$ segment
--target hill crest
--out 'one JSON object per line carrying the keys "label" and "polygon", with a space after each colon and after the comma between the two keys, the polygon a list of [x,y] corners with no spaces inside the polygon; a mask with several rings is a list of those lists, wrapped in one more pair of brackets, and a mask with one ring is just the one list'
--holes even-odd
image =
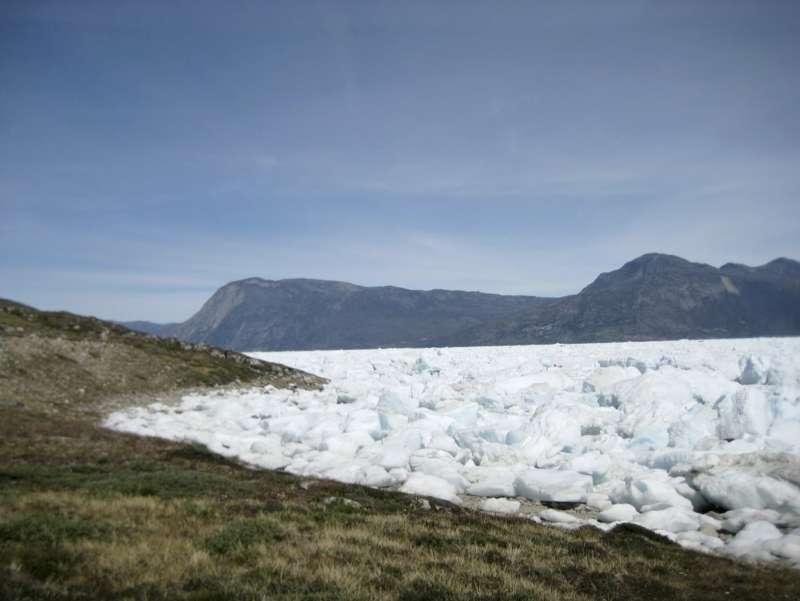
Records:
{"label": "hill crest", "polygon": [[180,324],[128,323],[133,329],[241,350],[294,350],[420,346],[455,346],[662,339],[738,337],[800,334],[800,262],[781,257],[756,268],[729,262],[719,268],[668,254],[647,253],[599,276],[577,294],[556,298],[436,289],[414,290],[392,286],[362,286],[345,282],[303,278],[275,280],[253,277],[227,283],[214,293],[197,313]]}

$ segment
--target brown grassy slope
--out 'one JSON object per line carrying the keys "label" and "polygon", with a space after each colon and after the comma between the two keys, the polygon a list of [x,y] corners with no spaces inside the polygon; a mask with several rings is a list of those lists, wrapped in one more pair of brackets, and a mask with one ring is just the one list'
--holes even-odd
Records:
{"label": "brown grassy slope", "polygon": [[486,516],[433,501],[427,509],[414,497],[335,483],[302,479],[277,472],[250,470],[194,446],[116,433],[97,427],[94,412],[75,411],[76,400],[64,404],[61,378],[37,383],[42,396],[0,406],[0,599],[120,599],[226,600],[231,599],[539,600],[640,599],[756,600],[800,598],[800,574],[774,566],[751,565],[690,553],[646,531],[631,526],[608,534],[587,528],[571,533],[516,519]]}
{"label": "brown grassy slope", "polygon": [[285,366],[261,361],[230,351],[137,333],[117,324],[63,312],[45,312],[0,298],[0,405],[22,405],[47,411],[96,411],[96,404],[113,396],[154,394],[186,388],[229,385],[273,385],[277,387],[318,387],[325,383],[323,379]]}
{"label": "brown grassy slope", "polygon": [[46,415],[19,408],[0,409],[0,599],[454,599],[577,600],[600,599],[738,599],[800,599],[799,573],[772,566],[749,565],[688,552],[634,526],[607,534],[588,528],[569,533],[522,520],[486,516],[435,502],[425,510],[414,497],[328,482],[311,481],[276,472],[249,470],[192,446],[110,432],[82,419]]}

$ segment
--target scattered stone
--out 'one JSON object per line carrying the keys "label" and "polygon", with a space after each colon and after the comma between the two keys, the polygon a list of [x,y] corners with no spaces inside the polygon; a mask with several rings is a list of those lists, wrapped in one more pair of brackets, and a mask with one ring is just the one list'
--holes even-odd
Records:
{"label": "scattered stone", "polygon": [[425,510],[431,510],[431,505],[428,499],[418,497],[414,499],[414,503],[418,509]]}
{"label": "scattered stone", "polygon": [[521,505],[519,501],[511,499],[499,498],[486,498],[481,501],[479,508],[483,511],[501,514],[514,514],[519,512]]}

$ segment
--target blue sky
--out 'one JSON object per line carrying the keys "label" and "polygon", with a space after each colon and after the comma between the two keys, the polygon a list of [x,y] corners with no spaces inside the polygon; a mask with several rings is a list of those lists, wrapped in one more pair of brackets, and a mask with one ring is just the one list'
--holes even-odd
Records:
{"label": "blue sky", "polygon": [[300,2],[3,1],[0,14],[0,295],[33,304],[120,319],[183,320],[220,285],[243,277],[312,277],[418,288],[448,288],[545,295],[575,293],[597,275],[647,251],[668,252],[717,265],[730,260],[758,265],[778,256],[800,257],[800,5],[799,1],[626,2]]}

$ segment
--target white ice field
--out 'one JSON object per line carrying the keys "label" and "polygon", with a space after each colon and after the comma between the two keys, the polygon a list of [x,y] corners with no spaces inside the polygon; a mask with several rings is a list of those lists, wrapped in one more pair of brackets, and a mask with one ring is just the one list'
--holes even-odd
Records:
{"label": "white ice field", "polygon": [[486,511],[511,513],[567,527],[589,524],[605,529],[627,520],[661,533],[688,547],[756,559],[779,559],[800,567],[800,338],[500,347],[253,353],[255,357],[287,364],[331,379],[329,386],[318,392],[268,389],[186,396],[177,407],[158,403],[110,415],[105,425],[116,430],[202,443],[216,452],[256,466],[442,498],[457,503],[477,504]]}

